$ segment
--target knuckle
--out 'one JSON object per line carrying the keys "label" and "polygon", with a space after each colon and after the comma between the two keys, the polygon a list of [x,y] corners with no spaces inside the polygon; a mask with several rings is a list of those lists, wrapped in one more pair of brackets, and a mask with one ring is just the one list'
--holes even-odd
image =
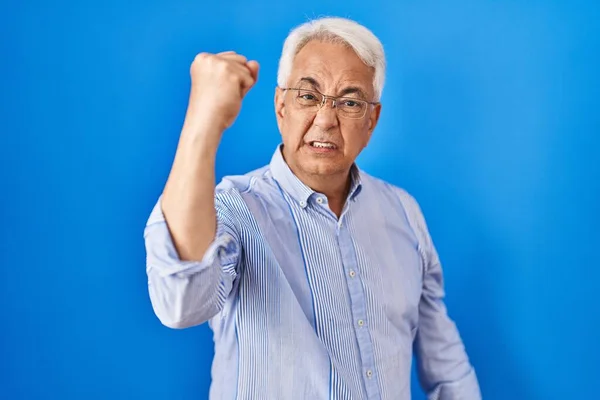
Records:
{"label": "knuckle", "polygon": [[231,68],[228,62],[227,62],[223,60],[218,60],[220,61],[216,63],[215,67],[217,71],[221,74],[230,74],[231,72]]}
{"label": "knuckle", "polygon": [[199,66],[205,63],[209,56],[207,53],[198,53],[194,58],[194,59],[191,64],[190,68],[192,71],[197,69],[200,68]]}
{"label": "knuckle", "polygon": [[207,58],[208,58],[208,53],[202,52],[196,55],[194,59],[194,63],[200,62],[201,61]]}

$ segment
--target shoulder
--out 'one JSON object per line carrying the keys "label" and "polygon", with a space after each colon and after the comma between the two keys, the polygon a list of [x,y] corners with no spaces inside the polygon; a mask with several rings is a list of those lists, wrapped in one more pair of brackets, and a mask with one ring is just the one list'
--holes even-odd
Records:
{"label": "shoulder", "polygon": [[382,179],[369,174],[361,170],[361,180],[363,185],[372,193],[376,194],[376,195],[385,197],[393,203],[397,203],[400,202],[407,212],[412,211],[420,213],[421,211],[418,203],[415,197],[404,188],[393,184]]}
{"label": "shoulder", "polygon": [[361,171],[361,180],[372,196],[378,196],[378,201],[383,202],[383,206],[395,208],[405,215],[406,219],[413,231],[420,240],[426,240],[428,236],[428,230],[425,218],[419,203],[413,195],[406,189]]}
{"label": "shoulder", "polygon": [[386,197],[390,201],[392,206],[398,207],[402,210],[413,233],[417,237],[419,251],[426,265],[430,265],[431,260],[435,261],[437,254],[433,246],[433,242],[429,232],[426,220],[421,208],[415,197],[405,189],[378,178],[365,174],[361,172],[361,179],[370,186],[371,191],[378,190],[377,195]]}
{"label": "shoulder", "polygon": [[263,167],[238,175],[227,175],[222,178],[215,188],[215,198],[217,203],[226,204],[231,204],[232,201],[238,202],[243,200],[244,195],[253,191],[257,185],[269,180],[270,176],[270,170],[269,166],[263,166]]}

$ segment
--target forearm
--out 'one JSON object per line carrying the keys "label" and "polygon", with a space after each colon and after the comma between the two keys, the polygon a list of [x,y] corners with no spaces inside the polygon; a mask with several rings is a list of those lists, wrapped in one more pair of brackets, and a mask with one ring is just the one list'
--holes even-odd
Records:
{"label": "forearm", "polygon": [[173,164],[163,192],[146,225],[145,232],[148,283],[154,311],[165,325],[178,328],[199,324],[218,313],[233,288],[241,245],[234,216],[227,205],[218,202],[215,185],[215,160],[218,146],[225,129],[232,125],[240,110],[242,99],[256,81],[259,65],[232,51],[217,54],[199,53],[190,66],[191,86],[188,107]]}
{"label": "forearm", "polygon": [[182,132],[171,171],[163,192],[162,201],[162,210],[180,259],[184,261],[197,261],[201,260],[209,245],[215,237],[217,223],[214,200],[215,190],[215,160],[220,134],[219,127],[207,125],[201,127],[197,125],[186,124]]}

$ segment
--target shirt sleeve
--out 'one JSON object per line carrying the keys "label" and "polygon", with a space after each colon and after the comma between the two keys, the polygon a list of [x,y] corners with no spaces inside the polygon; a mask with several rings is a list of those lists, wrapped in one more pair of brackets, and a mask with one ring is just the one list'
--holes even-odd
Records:
{"label": "shirt sleeve", "polygon": [[405,193],[404,203],[408,205],[407,213],[419,237],[419,248],[424,264],[422,293],[419,305],[419,323],[414,344],[418,376],[422,387],[428,396],[428,400],[480,400],[481,396],[479,384],[475,371],[470,362],[457,327],[448,314],[444,300],[445,296],[442,267],[436,250],[426,225],[425,219],[416,200]]}
{"label": "shirt sleeve", "polygon": [[146,269],[149,295],[154,312],[160,321],[167,327],[178,329],[199,325],[207,321],[221,311],[225,302],[231,291],[237,275],[237,268],[240,252],[240,243],[238,231],[232,214],[218,197],[214,198],[217,217],[217,231],[214,239],[205,253],[201,261],[182,261],[178,254],[162,211],[160,196],[151,213],[144,230],[144,238],[146,250]]}

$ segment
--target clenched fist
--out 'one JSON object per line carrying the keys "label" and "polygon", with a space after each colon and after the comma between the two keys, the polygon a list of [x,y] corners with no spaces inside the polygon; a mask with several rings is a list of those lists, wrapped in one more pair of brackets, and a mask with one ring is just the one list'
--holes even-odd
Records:
{"label": "clenched fist", "polygon": [[255,84],[258,76],[259,64],[255,61],[248,61],[246,57],[231,51],[215,54],[201,53],[196,56],[190,68],[191,82],[190,96],[185,125],[197,128],[198,132],[218,132],[219,134],[232,125],[240,112],[242,100],[246,94]]}

